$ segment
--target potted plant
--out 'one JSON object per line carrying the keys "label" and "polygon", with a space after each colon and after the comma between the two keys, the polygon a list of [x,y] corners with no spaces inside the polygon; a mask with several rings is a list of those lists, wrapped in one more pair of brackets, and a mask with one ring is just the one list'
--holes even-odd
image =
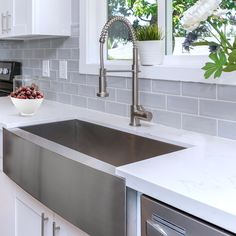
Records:
{"label": "potted plant", "polygon": [[137,44],[139,49],[139,53],[141,65],[145,66],[158,65],[163,63],[164,53],[164,37],[162,32],[156,24],[153,25],[143,26],[138,27],[136,31],[137,41],[138,39]]}

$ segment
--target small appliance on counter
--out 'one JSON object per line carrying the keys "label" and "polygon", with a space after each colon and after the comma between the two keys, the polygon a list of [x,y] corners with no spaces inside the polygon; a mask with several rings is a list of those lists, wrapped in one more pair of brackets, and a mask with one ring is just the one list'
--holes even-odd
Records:
{"label": "small appliance on counter", "polygon": [[10,61],[0,61],[0,97],[7,96],[13,91],[13,80],[16,75],[21,75],[22,73],[22,66],[20,62]]}

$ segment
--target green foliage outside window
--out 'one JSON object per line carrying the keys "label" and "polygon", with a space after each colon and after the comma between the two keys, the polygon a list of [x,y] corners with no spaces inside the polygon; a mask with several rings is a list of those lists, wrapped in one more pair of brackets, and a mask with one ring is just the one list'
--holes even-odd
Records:
{"label": "green foliage outside window", "polygon": [[[150,1],[144,0],[108,0],[108,16],[110,17],[116,15],[121,15],[127,17],[133,16],[137,18],[132,22],[134,27],[136,28],[141,24],[139,23],[156,24],[157,22],[157,13],[158,7],[156,3],[150,3]],[[180,21],[183,13],[197,2],[197,0],[173,0],[173,37],[186,37],[186,31],[182,27]],[[127,30],[119,24],[116,24],[111,31],[109,36],[111,41],[115,40],[124,39],[124,38],[128,39]],[[227,9],[235,9],[235,0],[223,0],[220,8]],[[204,35],[205,30],[203,25],[202,28],[200,26],[200,31],[197,32],[198,35],[202,33],[202,35],[206,36],[208,35]]]}

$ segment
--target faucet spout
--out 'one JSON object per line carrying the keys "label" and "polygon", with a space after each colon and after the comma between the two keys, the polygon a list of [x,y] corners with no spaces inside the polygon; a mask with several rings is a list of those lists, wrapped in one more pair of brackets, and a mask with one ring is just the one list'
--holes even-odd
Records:
{"label": "faucet spout", "polygon": [[[100,60],[99,83],[99,91],[97,94],[98,97],[105,97],[109,96],[107,89],[107,72],[113,72],[111,73],[122,72],[132,72],[132,101],[130,119],[130,126],[140,126],[140,120],[151,121],[152,119],[152,113],[147,111],[139,104],[138,81],[139,68],[138,57],[138,50],[136,41],[137,41],[136,37],[135,32],[130,22],[125,17],[119,16],[115,16],[110,19],[104,26],[101,33],[99,41],[100,43]],[[129,31],[133,45],[133,64],[131,70],[106,70],[104,64],[104,46],[108,33],[109,28],[117,21],[123,22]]]}

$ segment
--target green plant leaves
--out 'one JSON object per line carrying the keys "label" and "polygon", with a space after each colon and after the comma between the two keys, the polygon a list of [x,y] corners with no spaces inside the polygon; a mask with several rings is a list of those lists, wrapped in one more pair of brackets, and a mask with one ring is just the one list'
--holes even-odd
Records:
{"label": "green plant leaves", "polygon": [[228,60],[230,64],[236,64],[236,49],[234,49],[229,55]]}
{"label": "green plant leaves", "polygon": [[233,48],[236,49],[236,35],[235,38],[233,45]]}
{"label": "green plant leaves", "polygon": [[209,62],[201,69],[205,70],[205,74],[204,75],[206,79],[210,78],[213,74],[214,76],[214,78],[219,78],[221,75],[224,69],[224,67],[227,63],[227,59],[224,53],[222,52],[215,52],[217,53],[212,53],[209,55],[210,59],[214,62]]}
{"label": "green plant leaves", "polygon": [[162,40],[164,37],[162,32],[156,24],[152,24],[154,25],[141,26],[137,28],[136,32],[137,40],[140,41],[157,40]]}
{"label": "green plant leaves", "polygon": [[223,70],[225,72],[231,72],[236,71],[236,64],[230,64],[226,66]]}
{"label": "green plant leaves", "polygon": [[236,71],[236,49],[235,49],[229,54],[228,59],[226,56],[224,52],[211,53],[209,56],[209,58],[214,62],[209,62],[205,64],[205,66],[201,69],[205,70],[205,74],[204,75],[206,79],[210,78],[213,74],[214,76],[214,78],[218,78],[221,76],[222,72],[231,72]]}
{"label": "green plant leaves", "polygon": [[236,71],[236,49],[234,49],[229,55],[228,59],[228,63],[227,66],[222,70],[225,72],[231,72]]}

